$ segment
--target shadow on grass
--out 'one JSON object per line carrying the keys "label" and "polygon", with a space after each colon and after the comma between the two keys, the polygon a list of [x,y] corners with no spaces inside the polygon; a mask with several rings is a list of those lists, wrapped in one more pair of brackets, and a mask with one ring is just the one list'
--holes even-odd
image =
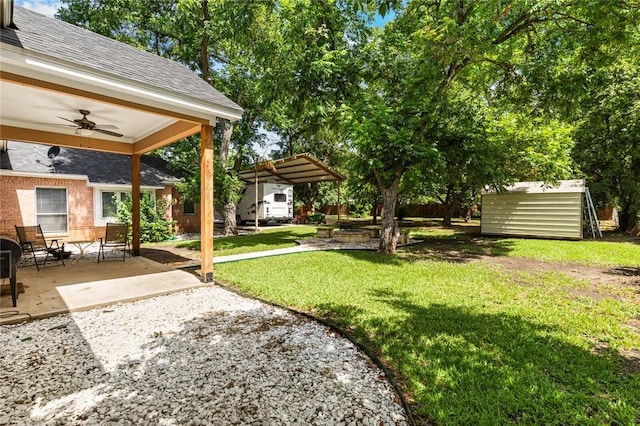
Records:
{"label": "shadow on grass", "polygon": [[626,232],[623,232],[619,230],[615,230],[611,231],[602,231],[604,241],[617,242],[626,242],[636,244],[640,244],[640,237],[636,237]]}
{"label": "shadow on grass", "polygon": [[353,333],[370,347],[374,347],[399,375],[399,381],[412,397],[415,414],[420,421],[441,424],[636,424],[640,418],[640,381],[638,375],[623,372],[625,359],[609,351],[597,354],[574,345],[561,338],[558,330],[534,323],[520,316],[479,312],[464,307],[435,304],[424,306],[414,303],[410,294],[378,290],[371,293],[373,297],[391,308],[392,314],[386,318],[348,305],[325,304],[318,307],[319,312]]}
{"label": "shadow on grass", "polygon": [[187,241],[174,244],[176,248],[182,248],[194,251],[199,251],[201,246],[201,241],[199,240],[189,240]]}
{"label": "shadow on grass", "polygon": [[607,272],[612,275],[627,276],[636,276],[640,277],[640,267],[635,268],[633,267],[616,267],[611,269]]}
{"label": "shadow on grass", "polygon": [[425,260],[423,259],[461,263],[472,261],[487,256],[506,256],[513,250],[514,242],[506,239],[479,236],[479,234],[463,232],[451,235],[427,235],[416,233],[414,237],[422,240],[422,242],[403,250],[407,254],[405,257],[411,260]]}
{"label": "shadow on grass", "polygon": [[341,255],[349,257],[355,260],[368,262],[376,264],[394,266],[401,266],[407,263],[407,259],[398,256],[379,253],[375,251],[367,250],[362,250],[350,249],[348,250],[335,250],[334,252]]}
{"label": "shadow on grass", "polygon": [[193,259],[182,256],[177,254],[170,251],[157,248],[141,248],[141,255],[144,257],[159,263],[167,264],[172,263],[182,263],[191,262]]}

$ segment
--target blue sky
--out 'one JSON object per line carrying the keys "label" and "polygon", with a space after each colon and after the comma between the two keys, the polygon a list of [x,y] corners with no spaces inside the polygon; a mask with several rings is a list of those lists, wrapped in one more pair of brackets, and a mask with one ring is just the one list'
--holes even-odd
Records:
{"label": "blue sky", "polygon": [[[53,16],[61,6],[61,2],[58,0],[16,0],[16,4],[47,16],[53,17]],[[373,25],[382,27],[395,16],[393,13],[388,13],[384,18],[379,15],[378,14],[374,20]]]}
{"label": "blue sky", "polygon": [[383,17],[378,14],[376,14],[376,15],[373,22],[373,26],[382,27],[388,22],[392,20],[395,16],[394,12],[389,12]]}
{"label": "blue sky", "polygon": [[61,2],[57,0],[16,0],[16,4],[44,15],[52,17],[57,11],[60,8]]}

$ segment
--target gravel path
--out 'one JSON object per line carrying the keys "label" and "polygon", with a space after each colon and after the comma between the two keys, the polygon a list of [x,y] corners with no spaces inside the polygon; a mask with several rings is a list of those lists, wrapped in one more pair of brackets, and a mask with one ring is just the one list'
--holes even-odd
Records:
{"label": "gravel path", "polygon": [[206,287],[176,294],[15,325],[0,327],[0,425],[97,425],[102,424],[139,425],[351,425],[407,425],[406,417],[383,373],[375,367],[349,342],[316,323],[217,287]]}

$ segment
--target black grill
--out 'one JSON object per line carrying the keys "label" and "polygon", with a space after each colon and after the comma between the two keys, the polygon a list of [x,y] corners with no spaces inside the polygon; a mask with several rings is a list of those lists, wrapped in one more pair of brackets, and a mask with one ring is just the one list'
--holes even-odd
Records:
{"label": "black grill", "polygon": [[17,307],[17,266],[22,254],[21,248],[18,242],[8,237],[0,236],[0,278],[3,279],[9,278],[10,284],[13,307]]}

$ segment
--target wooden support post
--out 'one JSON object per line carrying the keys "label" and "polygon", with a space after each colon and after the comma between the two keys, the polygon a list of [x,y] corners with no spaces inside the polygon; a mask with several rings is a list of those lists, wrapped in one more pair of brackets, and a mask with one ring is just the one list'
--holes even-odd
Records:
{"label": "wooden support post", "polygon": [[258,185],[258,171],[257,166],[258,168],[257,158],[256,161],[254,173],[255,177],[254,181],[255,195],[255,202],[254,223],[254,233],[258,233],[258,213],[259,203],[258,198],[259,194]]}
{"label": "wooden support post", "polygon": [[139,153],[132,155],[132,254],[134,256],[140,256],[140,197],[141,193],[140,188],[140,169],[141,161]]}
{"label": "wooden support post", "polygon": [[214,158],[213,127],[204,123],[201,127],[201,195],[200,199],[201,213],[201,280],[204,282],[213,282],[213,256],[214,242],[213,238],[214,226]]}
{"label": "wooden support post", "polygon": [[341,223],[341,218],[340,214],[341,206],[341,199],[340,195],[341,181],[337,181],[338,189],[337,187],[338,201],[337,205],[338,203],[337,210],[338,208],[337,215],[337,220],[339,226]]}

